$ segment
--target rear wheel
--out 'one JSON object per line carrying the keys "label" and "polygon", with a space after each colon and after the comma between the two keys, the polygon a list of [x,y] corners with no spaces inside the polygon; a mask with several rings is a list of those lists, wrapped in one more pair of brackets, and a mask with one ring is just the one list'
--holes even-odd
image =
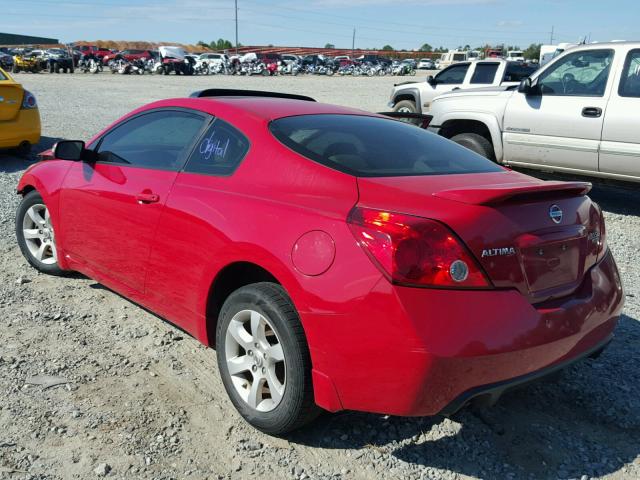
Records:
{"label": "rear wheel", "polygon": [[16,235],[19,247],[23,255],[32,266],[43,273],[58,275],[64,272],[58,266],[55,236],[48,209],[39,193],[34,190],[25,195],[17,210],[16,219]]}
{"label": "rear wheel", "polygon": [[495,161],[495,154],[493,146],[489,140],[479,134],[473,133],[462,133],[452,137],[451,140],[481,155],[490,160]]}
{"label": "rear wheel", "polygon": [[216,344],[218,364],[224,386],[234,406],[247,422],[265,433],[279,435],[299,428],[315,418],[320,411],[314,402],[311,375],[311,360],[304,333],[297,313],[287,294],[280,285],[265,282],[242,287],[231,294],[222,307],[217,325]]}

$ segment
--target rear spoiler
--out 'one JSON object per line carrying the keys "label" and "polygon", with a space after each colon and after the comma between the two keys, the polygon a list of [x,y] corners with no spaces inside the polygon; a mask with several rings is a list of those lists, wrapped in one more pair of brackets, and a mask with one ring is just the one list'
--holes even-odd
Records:
{"label": "rear spoiler", "polygon": [[377,112],[381,115],[400,120],[414,120],[417,122],[411,122],[424,129],[428,127],[433,117],[432,115],[420,114],[421,113],[398,112]]}
{"label": "rear spoiler", "polygon": [[520,201],[533,200],[540,200],[546,197],[565,197],[586,195],[592,189],[592,184],[587,182],[576,182],[544,181],[539,183],[520,183],[489,185],[440,191],[432,194],[436,197],[476,205],[491,205],[516,200]]}

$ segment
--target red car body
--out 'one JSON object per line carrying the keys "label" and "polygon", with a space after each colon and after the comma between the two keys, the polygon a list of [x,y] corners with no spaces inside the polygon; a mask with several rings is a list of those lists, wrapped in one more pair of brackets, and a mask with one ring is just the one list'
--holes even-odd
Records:
{"label": "red car body", "polygon": [[[30,167],[22,177],[17,191],[38,190],[49,207],[56,235],[59,266],[84,273],[171,321],[207,345],[213,345],[220,283],[228,269],[240,264],[260,270],[285,288],[300,316],[311,355],[315,403],[329,411],[348,409],[400,415],[425,415],[452,412],[476,395],[494,396],[504,388],[528,380],[603,348],[611,337],[623,305],[623,292],[614,259],[602,243],[603,223],[599,209],[586,195],[589,184],[545,182],[505,169],[493,173],[369,178],[353,176],[311,161],[280,143],[268,129],[273,120],[291,116],[336,114],[380,117],[371,113],[319,103],[272,98],[217,98],[167,99],[142,107],[113,124],[117,125],[143,112],[178,108],[198,111],[225,120],[245,134],[252,146],[233,175],[219,176],[50,159]],[[479,287],[422,288],[400,285],[383,270],[357,236],[363,232],[354,217],[372,212],[395,212],[450,228],[450,236],[477,266]],[[558,225],[548,215],[550,204],[563,209],[566,221]],[[92,147],[111,126],[87,143]],[[89,226],[84,219],[99,218]]]}
{"label": "red car body", "polygon": [[102,58],[107,55],[113,55],[112,51],[106,48],[95,46],[83,45],[79,47],[80,52],[85,55],[88,55],[92,54],[98,58]]}
{"label": "red car body", "polygon": [[154,58],[152,52],[148,50],[140,50],[130,49],[117,53],[110,53],[102,57],[103,63],[106,64],[111,60],[116,58],[118,55],[122,55],[125,60],[129,62],[140,59],[146,60]]}

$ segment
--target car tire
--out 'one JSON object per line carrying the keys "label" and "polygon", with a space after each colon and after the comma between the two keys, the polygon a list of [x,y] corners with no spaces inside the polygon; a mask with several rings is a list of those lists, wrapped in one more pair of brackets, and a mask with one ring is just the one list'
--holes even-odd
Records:
{"label": "car tire", "polygon": [[479,134],[473,133],[463,133],[450,137],[452,141],[459,144],[480,155],[481,155],[490,160],[495,161],[495,154],[493,146],[489,140]]}
{"label": "car tire", "polygon": [[403,100],[396,103],[393,108],[394,112],[417,113],[417,108],[415,102],[412,100]]}
{"label": "car tire", "polygon": [[[59,267],[55,245],[55,238],[47,207],[39,193],[35,189],[24,196],[17,210],[16,217],[16,236],[19,247],[26,260],[37,270],[44,273],[55,275],[61,275],[64,271]],[[30,238],[26,238],[26,234],[31,234]]]}
{"label": "car tire", "polygon": [[[308,347],[300,319],[289,297],[281,286],[274,283],[263,282],[242,287],[231,294],[224,303],[220,312],[216,334],[216,348],[219,369],[224,386],[235,408],[248,423],[267,434],[281,435],[301,427],[316,418],[321,411],[315,404],[311,376],[311,361]],[[241,366],[234,367],[234,362]]]}

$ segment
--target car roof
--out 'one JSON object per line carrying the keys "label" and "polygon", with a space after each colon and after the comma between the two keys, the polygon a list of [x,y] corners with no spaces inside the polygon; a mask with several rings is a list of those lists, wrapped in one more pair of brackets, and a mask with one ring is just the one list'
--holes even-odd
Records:
{"label": "car roof", "polygon": [[322,114],[335,114],[377,116],[377,114],[357,109],[312,101],[265,97],[239,96],[218,96],[216,97],[190,98],[179,98],[159,101],[145,106],[143,109],[170,107],[176,107],[191,108],[209,113],[213,115],[230,118],[237,115],[242,116],[250,116],[257,120],[269,121],[280,118],[299,115]]}

